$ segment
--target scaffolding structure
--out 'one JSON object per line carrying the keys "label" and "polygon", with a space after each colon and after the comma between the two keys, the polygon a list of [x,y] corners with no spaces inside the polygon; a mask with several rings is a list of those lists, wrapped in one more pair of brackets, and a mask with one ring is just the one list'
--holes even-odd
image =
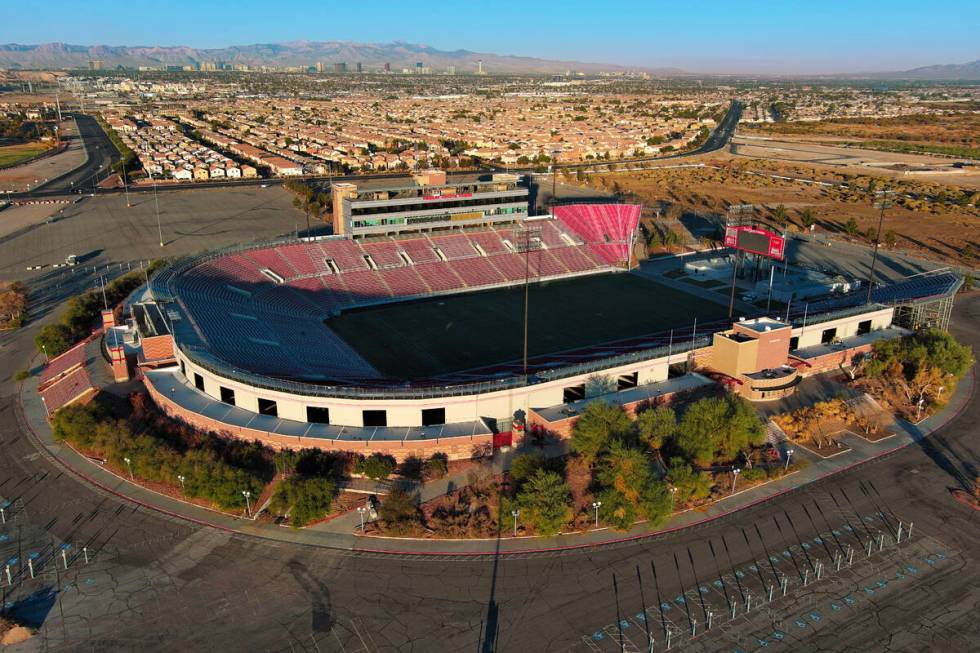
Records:
{"label": "scaffolding structure", "polygon": [[924,301],[913,302],[896,305],[893,321],[898,325],[913,330],[929,328],[934,328],[947,331],[949,327],[955,296],[955,291],[947,295],[928,299]]}

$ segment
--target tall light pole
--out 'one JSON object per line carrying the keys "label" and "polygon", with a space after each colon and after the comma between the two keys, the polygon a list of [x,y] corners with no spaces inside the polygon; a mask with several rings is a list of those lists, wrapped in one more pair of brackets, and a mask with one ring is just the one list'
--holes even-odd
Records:
{"label": "tall light pole", "polygon": [[178,475],[177,478],[180,483],[182,489],[182,493],[185,493],[185,483],[186,477],[183,475]]}
{"label": "tall light pole", "polygon": [[159,243],[161,248],[164,247],[164,243],[162,235],[162,229],[160,217],[158,198],[157,187],[156,181],[154,181],[154,195],[155,209],[156,217],[158,225],[158,229]]}
{"label": "tall light pole", "polygon": [[131,208],[131,204],[130,199],[128,188],[128,180],[126,166],[124,157],[122,164],[122,177],[124,186],[124,190],[126,199],[127,208]]}
{"label": "tall light pole", "polygon": [[245,499],[246,503],[247,513],[248,517],[251,517],[251,509],[249,500],[251,495],[250,491],[244,490],[241,492]]}
{"label": "tall light pole", "polygon": [[676,494],[679,489],[675,486],[669,486],[669,490],[671,497],[671,513],[673,513],[675,507],[676,499]]}
{"label": "tall light pole", "polygon": [[597,501],[592,503],[592,507],[594,508],[595,512],[595,528],[599,528],[599,509],[603,503],[601,501]]}
{"label": "tall light pole", "polygon": [[741,471],[741,469],[736,467],[732,469],[733,477],[732,489],[731,493],[734,494],[736,486],[738,475]]}
{"label": "tall light pole", "polygon": [[135,480],[134,477],[131,465],[131,458],[127,457],[122,458],[127,466],[131,480]]}
{"label": "tall light pole", "polygon": [[793,455],[794,451],[795,450],[791,448],[786,450],[786,459],[785,464],[784,471],[788,471],[788,467],[790,463],[791,456]]}
{"label": "tall light pole", "polygon": [[359,513],[360,521],[360,527],[362,534],[364,531],[364,516],[367,511],[367,507],[362,506],[357,507],[357,512]]}
{"label": "tall light pole", "polygon": [[511,514],[514,520],[513,532],[513,536],[517,538],[517,534],[518,518],[521,512],[518,508],[517,510],[511,510]]}
{"label": "tall light pole", "polygon": [[885,209],[891,207],[896,193],[890,190],[885,190],[876,192],[873,206],[880,209],[879,221],[874,245],[873,254],[868,283],[867,303],[871,303],[874,284],[874,279],[877,256],[880,245],[883,220]]}

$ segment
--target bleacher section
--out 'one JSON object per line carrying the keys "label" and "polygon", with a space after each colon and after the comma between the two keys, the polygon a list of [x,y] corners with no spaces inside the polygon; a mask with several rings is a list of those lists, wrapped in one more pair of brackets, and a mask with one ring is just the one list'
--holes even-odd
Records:
{"label": "bleacher section", "polygon": [[618,265],[628,263],[630,256],[630,248],[639,223],[641,209],[640,205],[614,204],[580,204],[554,207],[555,218],[576,235],[602,260],[609,264]]}
{"label": "bleacher section", "polygon": [[[527,255],[515,251],[513,229],[503,228],[446,232],[360,241],[342,238],[273,245],[223,255],[198,264],[173,279],[177,296],[198,336],[221,358],[230,363],[255,372],[283,375],[289,369],[296,378],[376,378],[378,373],[324,324],[326,319],[344,309],[381,302],[521,283],[528,269],[532,280],[600,272],[625,261],[638,214],[618,206],[606,210],[587,209],[567,222],[547,217],[529,223],[540,233],[540,245]],[[610,241],[604,241],[597,234],[608,234]]]}

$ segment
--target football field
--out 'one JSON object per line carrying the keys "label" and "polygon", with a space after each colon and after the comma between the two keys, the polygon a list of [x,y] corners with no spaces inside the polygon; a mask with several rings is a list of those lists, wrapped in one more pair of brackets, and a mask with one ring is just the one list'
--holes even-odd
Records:
{"label": "football field", "polygon": [[[517,360],[522,358],[524,290],[520,287],[448,296],[350,311],[326,323],[382,373],[393,378],[420,378]],[[632,274],[613,273],[535,284],[530,287],[529,352],[531,356],[564,351],[692,325],[695,315],[700,323],[722,319],[727,313],[725,308]]]}

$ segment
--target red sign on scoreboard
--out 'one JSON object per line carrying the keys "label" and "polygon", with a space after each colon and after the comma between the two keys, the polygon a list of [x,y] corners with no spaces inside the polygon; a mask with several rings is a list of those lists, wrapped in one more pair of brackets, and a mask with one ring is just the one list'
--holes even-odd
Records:
{"label": "red sign on scoreboard", "polygon": [[724,244],[728,247],[781,260],[784,256],[785,250],[785,239],[778,234],[762,229],[746,226],[731,226],[726,228]]}

